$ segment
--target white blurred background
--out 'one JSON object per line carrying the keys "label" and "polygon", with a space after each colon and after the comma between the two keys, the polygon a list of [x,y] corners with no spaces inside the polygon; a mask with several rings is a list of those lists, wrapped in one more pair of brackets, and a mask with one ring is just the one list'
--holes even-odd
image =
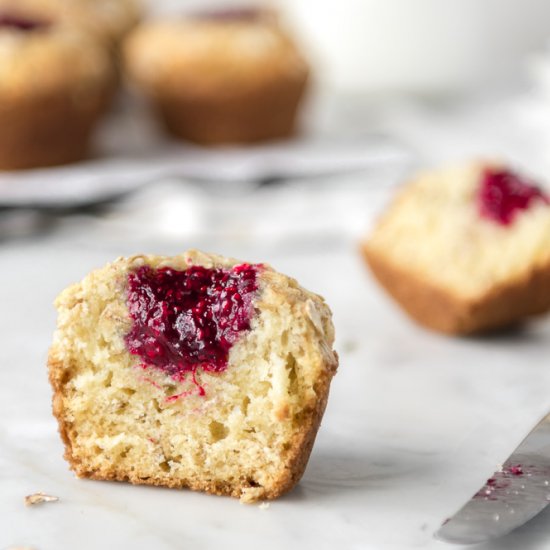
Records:
{"label": "white blurred background", "polygon": [[281,10],[316,63],[319,81],[332,89],[348,93],[365,93],[410,92],[423,94],[456,93],[487,86],[513,85],[525,77],[525,70],[530,55],[544,49],[550,38],[550,2],[546,0],[342,0],[335,2],[316,0],[289,0],[253,1],[149,0],[153,10],[159,12],[175,12],[196,7],[251,4],[271,5]]}

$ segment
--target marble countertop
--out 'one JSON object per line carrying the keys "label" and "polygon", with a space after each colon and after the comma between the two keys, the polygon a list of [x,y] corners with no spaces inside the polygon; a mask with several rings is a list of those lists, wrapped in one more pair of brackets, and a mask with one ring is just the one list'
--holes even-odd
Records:
{"label": "marble countertop", "polygon": [[[537,320],[521,330],[483,338],[455,339],[428,332],[412,324],[376,286],[357,253],[357,239],[368,227],[400,177],[399,170],[264,187],[238,195],[166,181],[141,192],[102,217],[76,215],[58,223],[52,231],[0,243],[0,333],[0,549],[27,547],[39,550],[118,548],[148,549],[201,548],[325,549],[446,548],[446,544],[433,540],[433,532],[481,486],[541,416],[550,410],[550,320]],[[52,416],[45,360],[55,321],[52,300],[62,288],[116,256],[139,252],[176,253],[189,247],[197,247],[253,261],[265,261],[298,279],[304,286],[325,296],[334,313],[341,367],[334,381],[326,414],[305,475],[296,490],[267,506],[243,505],[235,500],[183,491],[75,479],[62,458],[62,448]],[[550,544],[550,510],[502,540],[479,546],[483,549],[546,549]],[[59,501],[25,508],[23,497],[40,490],[59,497]],[[425,146],[419,158],[447,158],[437,132],[433,148]],[[411,142],[418,132],[401,117],[392,127]],[[473,128],[468,124],[461,139],[461,151],[469,154],[466,137]],[[501,149],[495,133],[490,152]]]}

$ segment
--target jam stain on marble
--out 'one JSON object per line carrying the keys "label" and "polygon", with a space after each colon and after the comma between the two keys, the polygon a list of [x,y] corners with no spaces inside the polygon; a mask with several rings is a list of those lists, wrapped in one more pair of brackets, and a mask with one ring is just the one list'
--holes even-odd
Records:
{"label": "jam stain on marble", "polygon": [[527,210],[537,201],[550,204],[550,199],[540,188],[527,179],[514,172],[505,169],[487,168],[483,174],[478,194],[478,200],[479,212],[481,216],[505,226],[511,225],[519,211]]}
{"label": "jam stain on marble", "polygon": [[24,16],[7,13],[0,13],[0,30],[4,28],[24,32],[29,32],[39,30],[44,30],[50,26],[49,22],[29,18]]}
{"label": "jam stain on marble", "polygon": [[[129,352],[140,357],[144,366],[159,369],[181,383],[189,373],[200,395],[205,395],[204,390],[195,377],[197,370],[219,373],[226,369],[230,350],[242,333],[249,330],[254,309],[252,302],[258,289],[257,276],[263,266],[255,264],[243,264],[228,268],[207,268],[193,265],[182,271],[167,267],[156,269],[146,266],[142,266],[129,273],[127,303],[133,324],[125,339]],[[190,393],[184,392],[170,398],[171,402]]]}

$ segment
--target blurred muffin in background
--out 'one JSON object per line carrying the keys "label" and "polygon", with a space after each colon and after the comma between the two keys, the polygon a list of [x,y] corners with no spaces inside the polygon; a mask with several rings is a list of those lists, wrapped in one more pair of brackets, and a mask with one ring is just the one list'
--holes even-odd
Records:
{"label": "blurred muffin in background", "polygon": [[374,276],[397,302],[414,320],[430,329],[453,335],[481,334],[516,325],[531,317],[550,312],[550,195],[528,177],[499,162],[475,161],[462,166],[450,167],[421,173],[401,189],[370,235],[362,243],[362,252]]}
{"label": "blurred muffin in background", "polygon": [[168,130],[180,138],[207,145],[255,142],[286,137],[294,133],[298,110],[307,86],[309,70],[308,65],[289,34],[282,27],[272,11],[249,8],[197,12],[177,19],[152,21],[139,26],[129,37],[123,49],[125,68],[130,79],[153,103]]}
{"label": "blurred muffin in background", "polygon": [[10,11],[17,10],[38,15],[46,19],[51,19],[71,25],[76,28],[90,33],[103,41],[106,45],[114,48],[118,47],[125,36],[137,23],[141,16],[141,5],[140,0],[0,0],[0,11]]}
{"label": "blurred muffin in background", "polygon": [[91,134],[99,118],[108,107],[114,88],[115,79],[112,60],[106,47],[95,38],[53,17],[47,18],[40,12],[33,16],[29,10],[14,9],[9,12],[3,5],[0,9],[0,169],[15,169],[62,164],[78,160],[86,156]]}

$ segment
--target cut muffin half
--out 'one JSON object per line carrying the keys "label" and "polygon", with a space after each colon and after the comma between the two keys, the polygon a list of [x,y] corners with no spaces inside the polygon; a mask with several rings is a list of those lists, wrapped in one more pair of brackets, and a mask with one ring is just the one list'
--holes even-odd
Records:
{"label": "cut muffin half", "polygon": [[193,489],[238,497],[245,501],[275,498],[292,488],[302,476],[327,402],[330,382],[337,368],[337,357],[332,348],[334,334],[330,311],[322,298],[303,289],[296,281],[262,264],[247,264],[193,250],[176,257],[142,256],[121,259],[88,275],[83,281],[68,288],[57,298],[58,324],[49,356],[49,373],[54,392],[53,406],[66,447],[66,458],[78,476]]}

